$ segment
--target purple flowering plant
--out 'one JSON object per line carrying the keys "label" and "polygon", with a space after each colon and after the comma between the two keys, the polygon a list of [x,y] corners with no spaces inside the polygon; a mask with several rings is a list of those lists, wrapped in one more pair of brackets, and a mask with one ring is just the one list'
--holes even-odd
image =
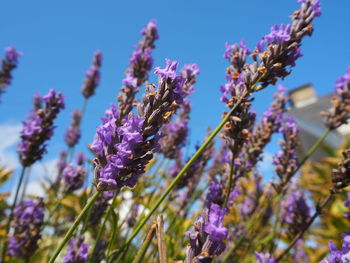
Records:
{"label": "purple flowering plant", "polygon": [[[275,24],[253,47],[248,47],[244,39],[234,44],[226,43],[223,57],[229,64],[224,71],[225,81],[219,89],[222,95],[218,99],[227,107],[218,126],[208,130],[207,135],[191,149],[192,145],[189,141],[192,105],[191,100],[200,71],[198,64],[185,64],[180,70],[178,61],[165,58],[165,65],[154,67],[153,53],[159,34],[156,20],[151,20],[141,31],[141,38],[132,51],[116,101],[107,108],[89,145],[81,146],[80,140],[85,133],[83,120],[87,104],[97,92],[102,78],[102,51],[95,52],[80,89],[83,103],[80,108],[73,110],[71,120],[63,135],[64,147],[57,154],[56,170],[41,181],[46,196],[40,198],[25,193],[29,175],[35,172],[31,167],[44,157],[48,143],[54,134],[56,117],[65,108],[64,95],[51,89],[46,96],[34,94],[33,105],[20,133],[18,156],[23,168],[12,196],[0,194],[0,262],[63,262],[67,263],[102,262],[174,262],[181,263],[242,262],[275,263],[280,262],[350,262],[350,209],[350,194],[345,192],[350,183],[350,144],[345,145],[341,154],[327,150],[331,157],[324,159],[322,163],[315,163],[310,160],[329,134],[348,122],[350,115],[350,69],[336,81],[329,109],[323,109],[325,132],[305,154],[299,153],[302,145],[300,123],[290,114],[288,107],[290,98],[286,88],[276,84],[291,74],[300,57],[304,38],[313,34],[313,20],[321,15],[320,0],[298,0],[299,8],[292,14],[290,24]],[[0,94],[10,85],[21,54],[10,46],[1,62],[0,77]],[[261,161],[267,161],[266,148],[278,136],[280,149],[270,158],[276,175],[267,182],[261,169]],[[273,101],[263,113],[255,112],[252,105],[262,89],[270,89]],[[0,184],[9,179],[11,171],[0,166]],[[75,154],[75,150],[88,148],[87,152]],[[157,77],[155,83],[150,82],[151,76]]]}

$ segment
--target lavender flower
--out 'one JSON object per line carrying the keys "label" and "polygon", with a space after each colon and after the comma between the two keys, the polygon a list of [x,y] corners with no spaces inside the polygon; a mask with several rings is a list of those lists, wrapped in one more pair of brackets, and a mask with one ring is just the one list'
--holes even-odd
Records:
{"label": "lavender flower", "polygon": [[9,240],[8,254],[20,258],[30,258],[35,251],[38,247],[37,243],[41,236],[41,228],[43,224],[44,216],[44,204],[42,198],[38,198],[35,200],[25,201],[18,204],[18,205],[14,211],[13,229],[13,233]]}
{"label": "lavender flower", "polygon": [[80,124],[82,116],[81,110],[75,109],[72,114],[72,118],[70,127],[66,130],[65,137],[65,141],[69,147],[73,147],[78,143],[81,136]]}
{"label": "lavender flower", "polygon": [[138,106],[139,117],[131,113],[124,119],[120,126],[117,125],[119,117],[117,109],[114,105],[108,110],[101,126],[97,128],[97,136],[90,147],[98,156],[95,160],[96,170],[96,185],[99,190],[119,189],[125,186],[132,187],[136,184],[138,177],[144,172],[145,166],[153,157],[153,153],[159,149],[158,141],[160,137],[160,130],[163,124],[167,122],[171,116],[176,110],[177,103],[181,103],[186,93],[181,90],[185,81],[181,76],[177,76],[175,71],[177,63],[166,59],[166,69],[156,68],[155,73],[159,75],[159,86],[156,92],[150,86],[148,94],[143,96],[143,104]]}
{"label": "lavender flower", "polygon": [[262,253],[261,251],[261,253],[254,251],[254,254],[257,260],[256,263],[276,263],[276,260],[268,253]]}
{"label": "lavender flower", "polygon": [[282,215],[283,221],[287,226],[288,233],[293,237],[300,232],[306,227],[307,223],[310,218],[310,209],[306,202],[306,199],[302,190],[297,190],[293,189],[286,198],[286,199],[282,201]]}
{"label": "lavender flower", "polygon": [[50,139],[53,134],[54,129],[53,122],[60,110],[64,108],[64,96],[60,93],[56,93],[52,88],[47,95],[42,98],[45,105],[40,109],[31,112],[28,117],[28,121],[23,122],[23,128],[21,132],[21,136],[22,142],[19,144],[18,151],[21,164],[26,167],[32,165],[36,161],[41,159],[43,155],[46,151],[46,146],[45,142]]}
{"label": "lavender flower", "polygon": [[344,188],[350,185],[350,180],[349,176],[350,168],[350,150],[347,150],[342,153],[343,155],[343,159],[342,161],[338,163],[338,168],[332,170],[332,174],[333,190],[331,191],[339,191]]}
{"label": "lavender flower", "polygon": [[130,67],[126,71],[126,76],[123,82],[123,86],[120,93],[117,97],[118,102],[119,114],[118,112],[120,122],[130,113],[135,103],[135,96],[139,89],[142,84],[147,81],[148,77],[148,71],[151,70],[153,63],[153,59],[151,55],[152,51],[155,47],[153,42],[159,38],[158,31],[155,20],[151,20],[142,30],[141,33],[143,37],[139,42],[132,54],[131,54],[129,62]]}
{"label": "lavender flower", "polygon": [[[174,159],[178,157],[180,149],[185,145],[186,138],[188,134],[188,129],[189,115],[191,110],[191,106],[190,101],[187,99],[182,102],[180,107],[178,117],[176,120],[166,124],[163,126],[162,133],[168,135],[163,137],[160,141],[160,152],[162,152],[166,158]],[[195,64],[191,64],[189,65],[185,65],[181,71],[181,75],[186,81],[182,89],[187,92],[187,96],[191,95],[195,89],[193,85],[196,80],[195,76],[199,74],[199,67]]]}
{"label": "lavender flower", "polygon": [[12,70],[13,70],[17,67],[18,61],[18,57],[22,55],[22,53],[17,51],[16,50],[15,48],[10,46],[5,49],[5,57],[2,59],[1,63],[2,63],[0,71],[0,96],[4,91],[4,90],[7,86],[11,84],[12,76]]}
{"label": "lavender flower", "polygon": [[[284,78],[290,74],[290,68],[294,66],[297,59],[302,56],[300,49],[301,41],[304,36],[312,34],[313,29],[312,22],[315,17],[319,16],[320,12],[315,12],[317,4],[315,0],[305,0],[302,4],[300,9],[295,12],[292,16],[292,24],[288,25],[274,26],[269,34],[263,37],[262,41],[258,43],[257,47],[251,55],[254,63],[246,64],[245,60],[245,56],[242,55],[247,48],[241,44],[241,47],[236,45],[235,57],[240,59],[238,64],[236,59],[232,60],[229,52],[225,52],[225,57],[230,59],[230,65],[226,70],[227,83],[220,88],[223,95],[221,99],[230,108],[240,101],[239,106],[233,114],[234,118],[236,114],[241,112],[243,105],[249,106],[250,97],[251,93],[265,88],[271,84],[275,84],[279,78]],[[267,45],[267,51],[265,48]]]}
{"label": "lavender flower", "polygon": [[223,226],[222,221],[226,211],[225,209],[221,209],[217,204],[213,204],[210,209],[209,214],[207,208],[204,212],[203,216],[198,218],[194,224],[194,229],[190,232],[186,233],[190,241],[190,245],[187,247],[186,256],[184,263],[193,263],[208,262],[212,262],[214,256],[220,255],[225,249],[225,245],[223,241],[227,236],[228,231],[226,227]]}
{"label": "lavender flower", "polygon": [[90,97],[95,94],[95,91],[98,86],[100,82],[101,73],[100,72],[100,68],[102,64],[102,59],[103,57],[102,52],[98,51],[97,50],[94,54],[93,58],[92,65],[87,71],[85,75],[86,75],[84,82],[84,83],[81,88],[81,92],[85,98],[86,100]]}
{"label": "lavender flower", "polygon": [[259,122],[248,138],[241,152],[245,155],[242,159],[246,160],[245,164],[241,166],[247,171],[251,170],[262,158],[263,149],[270,141],[273,134],[274,133],[278,132],[281,126],[282,120],[283,115],[286,110],[285,106],[287,101],[287,98],[285,94],[286,89],[280,85],[277,91],[273,96],[274,100],[270,107],[264,112]]}
{"label": "lavender flower", "polygon": [[286,185],[290,180],[295,173],[298,167],[298,160],[296,150],[298,143],[299,143],[297,137],[299,130],[296,123],[293,118],[289,116],[285,120],[280,129],[283,135],[283,139],[279,143],[282,149],[274,157],[272,162],[276,165],[275,170],[277,174],[281,181],[280,186],[282,187]]}
{"label": "lavender flower", "polygon": [[350,106],[349,108],[350,100],[350,67],[344,75],[338,78],[335,85],[334,90],[335,94],[332,98],[332,107],[326,112],[320,112],[324,116],[324,120],[327,127],[332,130],[337,128],[342,125],[347,123],[350,116]]}
{"label": "lavender flower", "polygon": [[328,244],[330,251],[330,258],[329,260],[327,259],[322,260],[320,263],[325,263],[348,262],[350,261],[350,235],[346,233],[342,235],[343,241],[343,242],[341,250],[338,250],[335,244],[331,241]]}
{"label": "lavender flower", "polygon": [[82,187],[83,186],[86,174],[86,170],[84,168],[84,164],[83,160],[84,158],[81,153],[78,156],[78,166],[76,167],[71,164],[66,164],[65,167],[62,172],[62,177],[64,185],[64,190],[67,194],[68,193],[72,192]]}
{"label": "lavender flower", "polygon": [[71,239],[69,242],[69,246],[67,251],[67,255],[63,258],[63,263],[82,263],[87,262],[87,261],[89,257],[89,251],[88,253],[89,245],[85,243],[84,242],[84,238],[83,236],[79,236],[79,237]]}

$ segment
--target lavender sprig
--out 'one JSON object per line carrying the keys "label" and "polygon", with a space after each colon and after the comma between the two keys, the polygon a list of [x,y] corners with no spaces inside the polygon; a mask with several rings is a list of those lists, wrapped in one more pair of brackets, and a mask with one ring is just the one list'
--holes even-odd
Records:
{"label": "lavender sprig", "polygon": [[81,92],[83,96],[87,99],[94,95],[95,91],[98,86],[99,85],[101,76],[100,69],[102,62],[103,57],[102,52],[98,51],[97,50],[94,54],[92,62],[92,66],[87,70],[85,76],[86,76],[83,84],[81,88]]}
{"label": "lavender sprig", "polygon": [[324,117],[325,125],[331,130],[335,129],[343,124],[347,124],[350,115],[350,69],[349,67],[344,75],[338,78],[335,85],[334,90],[335,95],[333,96],[331,101],[333,106],[326,112],[321,113]]}
{"label": "lavender sprig", "polygon": [[[171,121],[163,126],[162,133],[168,135],[160,139],[160,152],[162,152],[166,158],[174,159],[178,157],[180,150],[185,144],[188,133],[188,128],[189,116],[191,109],[191,102],[187,99],[183,101],[180,107],[178,117],[175,121]],[[183,88],[188,94],[187,96],[191,95],[194,91],[194,86],[193,86],[196,81],[196,77],[199,73],[199,68],[195,63],[190,65],[186,65],[182,68],[181,73],[182,77],[187,80],[184,84]]]}
{"label": "lavender sprig", "polygon": [[12,71],[17,67],[18,63],[18,57],[22,55],[22,53],[17,51],[14,47],[10,46],[5,49],[5,57],[3,58],[1,62],[0,77],[0,95],[2,94],[7,86],[11,84],[12,78]]}
{"label": "lavender sprig", "polygon": [[152,51],[155,47],[153,42],[159,38],[158,31],[155,20],[151,20],[141,31],[143,38],[141,39],[133,52],[130,57],[129,63],[130,67],[126,71],[126,76],[123,81],[124,86],[122,87],[120,92],[118,96],[117,95],[119,122],[120,122],[130,113],[135,103],[135,96],[139,89],[142,84],[147,81],[148,77],[148,73],[151,69],[153,64],[153,59],[151,55]]}
{"label": "lavender sprig", "polygon": [[283,123],[280,131],[283,135],[283,139],[279,143],[282,149],[274,157],[272,162],[276,165],[275,170],[277,174],[281,181],[279,187],[284,187],[290,180],[298,169],[298,161],[296,149],[299,143],[297,137],[299,130],[296,123],[293,118],[289,116]]}
{"label": "lavender sprig", "polygon": [[80,152],[77,156],[77,167],[76,167],[71,164],[66,164],[62,172],[62,176],[64,188],[64,192],[66,193],[70,193],[82,187],[83,186],[86,174],[86,171],[84,167],[84,155]]}
{"label": "lavender sprig", "polygon": [[42,198],[38,198],[35,200],[25,201],[18,204],[18,205],[14,211],[14,220],[12,225],[13,233],[9,240],[8,253],[10,255],[19,258],[23,258],[27,259],[31,257],[38,247],[37,243],[41,236],[41,228],[43,224],[44,220],[44,204]]}
{"label": "lavender sprig", "polygon": [[82,114],[80,110],[76,109],[72,112],[72,119],[69,127],[66,131],[65,136],[64,138],[67,145],[72,148],[73,147],[78,143],[81,136],[80,121],[81,123]]}
{"label": "lavender sprig", "polygon": [[187,247],[186,256],[184,263],[191,263],[195,262],[197,263],[204,262],[211,263],[214,257],[220,255],[225,249],[225,245],[223,241],[227,236],[228,232],[227,228],[222,225],[223,218],[226,213],[226,209],[221,209],[219,205],[212,204],[209,211],[206,209],[203,214],[203,216],[198,218],[194,224],[194,229],[190,232],[186,233],[190,241],[190,245]]}
{"label": "lavender sprig", "polygon": [[166,66],[164,69],[156,68],[155,73],[159,75],[159,85],[157,91],[154,86],[148,88],[149,93],[143,96],[143,103],[138,108],[139,116],[130,113],[119,128],[117,125],[119,118],[117,109],[113,104],[110,110],[106,111],[106,116],[103,120],[103,125],[97,128],[97,136],[90,147],[97,155],[95,162],[96,167],[95,172],[97,190],[120,189],[125,186],[132,187],[136,184],[138,177],[144,172],[145,166],[153,157],[153,153],[159,148],[158,141],[162,125],[167,122],[176,110],[178,105],[182,103],[186,93],[182,88],[185,81],[181,76],[177,76],[176,72],[177,62],[172,62],[166,59]]}
{"label": "lavender sprig", "polygon": [[43,155],[46,151],[46,146],[45,142],[49,140],[53,134],[55,126],[53,124],[54,121],[60,111],[60,110],[64,108],[64,96],[60,93],[56,93],[52,88],[47,95],[42,98],[42,102],[44,103],[43,107],[37,110],[30,113],[27,121],[23,122],[23,128],[21,132],[21,138],[22,140],[18,147],[19,158],[21,163],[24,167],[28,167],[38,160],[41,160]]}

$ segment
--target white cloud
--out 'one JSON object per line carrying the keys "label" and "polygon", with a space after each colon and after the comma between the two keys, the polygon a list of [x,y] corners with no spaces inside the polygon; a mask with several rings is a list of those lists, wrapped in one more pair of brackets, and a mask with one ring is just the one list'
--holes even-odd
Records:
{"label": "white cloud", "polygon": [[0,164],[6,165],[6,166],[11,168],[15,168],[19,166],[18,157],[16,152],[13,148],[18,143],[20,136],[21,124],[17,123],[2,123],[0,126]]}

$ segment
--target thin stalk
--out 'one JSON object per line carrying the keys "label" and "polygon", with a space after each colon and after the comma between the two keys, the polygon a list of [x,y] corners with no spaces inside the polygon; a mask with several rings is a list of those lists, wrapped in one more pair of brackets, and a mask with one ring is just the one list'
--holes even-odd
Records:
{"label": "thin stalk", "polygon": [[[122,248],[124,249],[130,245],[132,241],[140,231],[154,213],[169,194],[175,186],[181,179],[186,172],[190,167],[198,158],[203,153],[205,149],[211,142],[220,131],[227,122],[233,113],[240,104],[247,94],[248,93],[246,90],[231,109],[226,115],[220,123],[210,135],[207,139],[197,151],[185,165],[160,197],[152,208],[149,213],[140,223],[126,242]],[[114,253],[118,253],[119,249],[115,250],[111,256],[113,261]]]}
{"label": "thin stalk", "polygon": [[322,135],[315,143],[311,148],[306,154],[302,160],[299,164],[296,170],[293,174],[293,177],[296,174],[303,165],[313,154],[326,138],[331,131],[330,129],[327,129]]}
{"label": "thin stalk", "polygon": [[95,240],[95,242],[90,258],[89,262],[94,262],[95,258],[95,255],[98,244],[100,239],[102,235],[106,224],[109,217],[111,213],[114,208],[117,198],[117,193],[116,193],[113,198],[112,203],[109,207],[104,217],[104,219],[101,226],[100,227],[97,236]]}
{"label": "thin stalk", "polygon": [[136,255],[136,256],[132,262],[133,263],[139,263],[144,262],[143,260],[148,248],[150,245],[155,235],[156,229],[156,224],[153,224],[148,231],[140,249],[138,251]]}
{"label": "thin stalk", "polygon": [[225,199],[223,204],[223,208],[226,208],[229,198],[231,190],[232,190],[233,181],[234,167],[234,161],[235,157],[233,156],[232,155],[232,160],[230,169],[229,180],[228,185],[227,183],[226,194]]}
{"label": "thin stalk", "polygon": [[324,208],[325,208],[335,193],[332,189],[330,193],[323,202],[322,204],[318,205],[314,214],[310,219],[307,224],[302,231],[297,234],[293,240],[285,250],[276,258],[276,262],[279,262],[290,250],[297,242],[300,238],[302,238],[305,233],[313,223],[315,220],[321,213],[323,209]]}
{"label": "thin stalk", "polygon": [[31,168],[30,166],[27,171],[27,173],[24,183],[21,195],[20,201],[21,203],[24,199],[26,193],[27,187],[29,183]]}
{"label": "thin stalk", "polygon": [[112,211],[113,225],[112,235],[108,243],[107,255],[107,259],[108,258],[112,250],[113,245],[117,237],[117,235],[119,216],[114,213],[114,211]]}
{"label": "thin stalk", "polygon": [[67,232],[63,240],[60,244],[58,248],[56,250],[53,255],[48,262],[51,263],[55,262],[55,261],[60,253],[71,237],[73,233],[78,226],[81,221],[85,215],[86,213],[93,204],[99,195],[100,193],[98,190],[91,198],[87,203],[74,222],[70,228]]}
{"label": "thin stalk", "polygon": [[6,255],[7,248],[8,244],[8,240],[7,238],[9,233],[11,222],[13,218],[14,209],[16,206],[17,201],[19,193],[23,180],[26,168],[25,166],[22,166],[22,168],[18,184],[16,190],[14,200],[10,209],[10,214],[7,221],[5,231],[5,240],[3,246],[1,257],[1,262],[4,262]]}
{"label": "thin stalk", "polygon": [[[85,231],[87,227],[91,214],[91,209],[89,209],[86,217],[85,218],[80,231],[80,235],[84,235],[83,234]],[[91,197],[93,192],[94,187],[93,184],[90,188],[89,193],[86,199],[87,200]]]}

